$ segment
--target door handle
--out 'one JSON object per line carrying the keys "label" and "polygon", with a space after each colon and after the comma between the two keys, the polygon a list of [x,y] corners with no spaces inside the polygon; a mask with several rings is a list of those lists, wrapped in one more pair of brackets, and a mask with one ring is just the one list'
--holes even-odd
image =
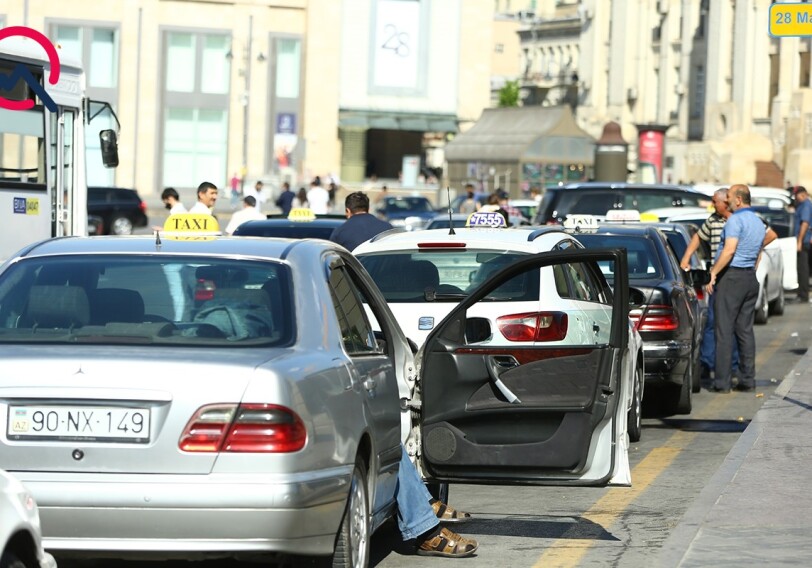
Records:
{"label": "door handle", "polygon": [[369,391],[371,391],[375,389],[377,384],[376,380],[372,378],[367,378],[369,379],[365,380],[363,384],[365,388]]}
{"label": "door handle", "polygon": [[518,361],[512,356],[501,356],[489,356],[485,359],[490,378],[496,387],[507,400],[510,404],[521,404],[520,400],[499,378],[502,372],[519,366]]}

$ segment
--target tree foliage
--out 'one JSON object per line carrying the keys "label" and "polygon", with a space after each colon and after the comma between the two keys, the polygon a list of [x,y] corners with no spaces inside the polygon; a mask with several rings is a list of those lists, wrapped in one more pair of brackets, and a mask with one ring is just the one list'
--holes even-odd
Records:
{"label": "tree foliage", "polygon": [[510,80],[505,83],[503,87],[499,91],[498,107],[519,107],[520,92],[519,83],[517,80]]}

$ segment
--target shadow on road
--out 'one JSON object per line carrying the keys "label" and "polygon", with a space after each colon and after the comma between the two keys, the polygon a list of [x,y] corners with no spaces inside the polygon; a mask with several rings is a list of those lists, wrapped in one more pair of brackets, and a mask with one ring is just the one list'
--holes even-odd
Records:
{"label": "shadow on road", "polygon": [[681,418],[668,418],[666,419],[660,419],[659,423],[647,424],[644,426],[648,429],[665,429],[678,430],[690,432],[741,433],[746,429],[751,420],[716,420]]}

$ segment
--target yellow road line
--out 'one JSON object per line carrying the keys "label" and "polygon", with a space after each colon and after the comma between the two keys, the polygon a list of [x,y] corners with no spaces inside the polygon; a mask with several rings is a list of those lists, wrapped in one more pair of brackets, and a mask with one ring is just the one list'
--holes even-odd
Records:
{"label": "yellow road line", "polygon": [[[610,528],[625,509],[655,481],[696,437],[698,433],[678,431],[668,438],[664,444],[652,450],[632,471],[632,488],[612,488],[588,510],[583,514],[583,519],[602,527],[606,530]],[[592,538],[579,538],[580,523],[569,529],[559,538],[550,545],[534,564],[534,568],[567,568],[577,566],[596,541]],[[692,417],[699,420],[717,418],[727,406],[735,399],[731,396],[717,396],[708,402],[700,411],[692,413]],[[789,330],[779,335],[764,348],[759,350],[756,359],[757,369],[766,363],[785,342],[789,334]]]}

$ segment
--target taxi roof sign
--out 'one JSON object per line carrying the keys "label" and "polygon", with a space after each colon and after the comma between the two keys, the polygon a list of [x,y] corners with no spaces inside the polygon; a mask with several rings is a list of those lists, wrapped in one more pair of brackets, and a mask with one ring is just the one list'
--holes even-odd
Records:
{"label": "taxi roof sign", "polygon": [[606,221],[621,222],[637,222],[641,221],[641,216],[639,210],[627,209],[614,209],[606,212]]}
{"label": "taxi roof sign", "polygon": [[287,216],[288,220],[293,221],[312,221],[316,219],[316,215],[312,209],[308,208],[300,208],[292,208]]}
{"label": "taxi roof sign", "polygon": [[595,216],[584,214],[572,214],[567,216],[564,222],[564,227],[570,229],[596,229],[598,226],[598,220]]}
{"label": "taxi roof sign", "polygon": [[209,214],[201,213],[184,213],[172,215],[165,222],[161,236],[173,240],[186,240],[209,239],[222,234],[220,230],[219,224],[215,217]]}
{"label": "taxi roof sign", "polygon": [[470,214],[466,221],[466,227],[482,227],[493,228],[506,227],[507,223],[505,218],[501,213],[493,211],[494,212],[480,211]]}

